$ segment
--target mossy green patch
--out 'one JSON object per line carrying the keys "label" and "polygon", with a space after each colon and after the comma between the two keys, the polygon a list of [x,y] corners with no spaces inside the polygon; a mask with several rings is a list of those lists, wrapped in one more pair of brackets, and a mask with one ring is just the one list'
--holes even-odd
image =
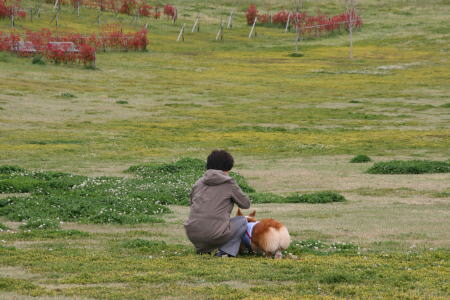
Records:
{"label": "mossy green patch", "polygon": [[[126,171],[137,176],[127,178],[115,177],[90,177],[57,172],[31,171],[15,166],[0,166],[0,193],[31,193],[24,196],[7,197],[0,200],[0,214],[16,221],[28,220],[23,229],[55,229],[60,221],[74,221],[92,223],[115,223],[126,224],[163,222],[155,216],[169,212],[167,205],[172,204],[187,205],[189,201],[189,193],[194,183],[202,176],[206,169],[204,161],[197,159],[185,158],[172,163],[137,165],[131,167]],[[231,172],[231,174],[243,190],[248,193],[255,192],[241,175]]]}
{"label": "mossy green patch", "polygon": [[346,201],[345,197],[336,192],[330,191],[322,191],[320,192],[309,193],[303,194],[296,193],[286,196],[278,195],[271,193],[251,193],[250,197],[253,203],[321,203],[340,202],[344,202]]}
{"label": "mossy green patch", "polygon": [[375,163],[372,167],[367,170],[367,173],[376,174],[413,174],[436,173],[450,173],[450,162],[442,161],[419,160],[403,161],[395,160],[393,161],[385,162],[381,162]]}
{"label": "mossy green patch", "polygon": [[370,157],[366,155],[360,154],[358,155],[357,155],[350,160],[350,163],[364,163],[372,161]]}

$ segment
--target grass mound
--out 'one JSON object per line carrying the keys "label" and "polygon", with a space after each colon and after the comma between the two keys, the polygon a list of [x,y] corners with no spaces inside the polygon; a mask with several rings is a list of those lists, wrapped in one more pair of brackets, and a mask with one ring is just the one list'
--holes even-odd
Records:
{"label": "grass mound", "polygon": [[301,194],[294,194],[290,196],[286,197],[286,203],[323,203],[338,202],[342,202],[346,201],[345,197],[335,192],[329,191],[321,191],[323,192],[318,192],[299,195]]}
{"label": "grass mound", "polygon": [[27,222],[19,227],[21,229],[27,230],[36,229],[44,230],[45,229],[56,230],[61,229],[59,221],[54,219],[40,218],[35,218],[35,217],[27,220]]}
{"label": "grass mound", "polygon": [[321,203],[340,202],[344,202],[346,201],[345,197],[335,192],[331,191],[323,191],[306,194],[300,194],[296,193],[285,197],[278,195],[270,193],[254,193],[250,194],[250,199],[251,197],[253,203]]}
{"label": "grass mound", "polygon": [[76,221],[90,223],[129,223],[155,222],[162,221],[154,216],[156,215],[169,212],[168,208],[161,203],[159,195],[153,191],[143,179],[131,179],[111,177],[100,177],[92,178],[64,173],[54,172],[38,172],[25,170],[20,168],[7,166],[0,168],[0,193],[31,193],[28,195],[5,198],[0,200],[0,214],[16,221],[32,219],[58,219],[62,221]]}
{"label": "grass mound", "polygon": [[440,161],[418,160],[404,161],[396,160],[386,162],[381,162],[375,163],[372,167],[367,170],[367,173],[374,174],[414,174],[437,173],[450,173],[450,162]]}
{"label": "grass mound", "polygon": [[350,160],[350,163],[363,163],[370,162],[372,161],[370,157],[366,155],[360,154],[358,155],[357,155]]}
{"label": "grass mound", "polygon": [[[89,177],[57,172],[31,171],[15,166],[0,166],[0,193],[29,193],[29,195],[11,197],[0,199],[0,214],[14,221],[29,220],[23,229],[56,229],[52,225],[52,220],[91,223],[111,223],[126,224],[163,222],[156,216],[169,212],[168,204],[185,205],[189,203],[189,193],[193,184],[201,177],[205,170],[205,163],[200,159],[184,158],[173,163],[136,165],[131,167],[126,171],[135,175],[131,178],[109,177]],[[254,203],[324,203],[345,201],[344,197],[334,192],[321,192],[303,195],[295,194],[286,197],[269,193],[256,193],[241,175],[231,172],[233,176],[244,192],[249,194]]]}
{"label": "grass mound", "polygon": [[[149,164],[132,166],[126,171],[137,175],[132,178],[108,177],[89,177],[57,172],[31,171],[15,166],[0,166],[0,193],[30,193],[29,195],[5,198],[0,200],[0,214],[16,221],[28,220],[32,218],[49,219],[90,223],[114,223],[125,224],[161,222],[155,215],[170,212],[166,205],[170,204],[187,205],[189,201],[188,196],[192,186],[205,170],[205,163],[199,159],[184,158],[174,163],[162,164]],[[245,192],[250,193],[254,191],[240,174],[232,173],[232,175]]]}
{"label": "grass mound", "polygon": [[[163,195],[163,202],[167,204],[178,204],[187,205],[189,202],[188,196],[193,184],[202,176],[205,171],[205,162],[199,159],[187,158],[183,158],[174,163],[160,164],[150,164],[138,165],[130,167],[127,172],[136,174],[141,178],[146,180],[150,183],[154,185],[155,190],[157,190],[159,194]],[[256,192],[253,188],[249,186],[244,177],[234,172],[230,172],[230,174],[236,181],[244,192],[249,193]]]}
{"label": "grass mound", "polygon": [[283,196],[271,193],[250,193],[249,196],[253,204],[254,203],[283,203],[285,199]]}
{"label": "grass mound", "polygon": [[63,190],[72,188],[72,187],[81,183],[86,179],[86,177],[74,175],[66,173],[56,172],[47,172],[29,171],[16,166],[0,166],[0,193],[25,193],[36,192],[45,193],[57,189]]}

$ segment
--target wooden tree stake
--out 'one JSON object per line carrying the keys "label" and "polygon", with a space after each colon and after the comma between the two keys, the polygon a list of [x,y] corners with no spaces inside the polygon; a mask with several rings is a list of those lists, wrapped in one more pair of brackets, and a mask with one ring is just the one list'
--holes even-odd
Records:
{"label": "wooden tree stake", "polygon": [[179,42],[181,39],[184,43],[184,36],[185,24],[183,24],[180,31],[179,35],[176,41]]}
{"label": "wooden tree stake", "polygon": [[347,0],[347,11],[349,15],[349,58],[352,59],[353,59],[353,24],[354,20],[353,19],[353,15],[355,8],[355,4],[354,0]]}
{"label": "wooden tree stake", "polygon": [[234,11],[232,10],[230,13],[230,15],[228,19],[227,28],[228,29],[232,29],[233,25],[232,26],[233,16]]}
{"label": "wooden tree stake", "polygon": [[197,23],[199,23],[200,15],[198,14],[196,18],[195,22],[192,28],[192,32],[191,30],[192,33],[196,31],[199,32],[200,30],[199,24]]}
{"label": "wooden tree stake", "polygon": [[178,17],[178,12],[177,8],[175,8],[175,12],[172,20],[172,24],[176,24],[175,23]]}
{"label": "wooden tree stake", "polygon": [[257,18],[256,16],[252,26],[251,30],[248,37],[251,38],[255,38],[257,34],[256,33],[255,28],[257,20]]}
{"label": "wooden tree stake", "polygon": [[55,19],[56,25],[56,27],[59,27],[59,16],[61,9],[61,4],[60,0],[55,0],[55,2],[54,9],[56,10],[55,15],[51,22],[52,24],[53,19]]}
{"label": "wooden tree stake", "polygon": [[288,33],[286,32],[290,31],[290,21],[291,15],[289,12],[288,17],[285,29],[285,33]]}
{"label": "wooden tree stake", "polygon": [[97,16],[97,23],[99,27],[101,24],[101,16],[100,11]]}
{"label": "wooden tree stake", "polygon": [[216,40],[223,40],[223,26],[224,28],[223,23],[221,19],[220,27],[218,32],[216,36]]}
{"label": "wooden tree stake", "polygon": [[15,25],[15,7],[12,7],[12,10],[10,18],[11,23],[11,27],[13,27],[14,29]]}

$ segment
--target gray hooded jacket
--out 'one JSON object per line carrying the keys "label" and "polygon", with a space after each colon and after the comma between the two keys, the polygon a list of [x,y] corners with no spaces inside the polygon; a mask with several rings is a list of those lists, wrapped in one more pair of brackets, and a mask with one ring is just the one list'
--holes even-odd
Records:
{"label": "gray hooded jacket", "polygon": [[210,251],[221,246],[231,239],[230,220],[230,215],[235,202],[239,208],[246,209],[250,207],[250,200],[248,196],[244,194],[233,178],[224,173],[223,171],[210,169],[205,172],[204,176],[195,183],[190,194],[190,212],[188,220],[184,224],[187,236],[194,245],[198,251]]}

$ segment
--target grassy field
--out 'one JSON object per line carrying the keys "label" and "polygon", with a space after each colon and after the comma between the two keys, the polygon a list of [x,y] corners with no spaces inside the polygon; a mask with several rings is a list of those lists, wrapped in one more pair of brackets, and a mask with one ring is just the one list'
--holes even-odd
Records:
{"label": "grassy field", "polygon": [[[449,296],[450,256],[449,214],[450,174],[385,175],[365,173],[373,163],[351,164],[350,159],[357,154],[367,154],[375,161],[425,159],[445,161],[450,158],[450,60],[449,1],[377,0],[359,0],[357,6],[365,24],[354,36],[354,60],[348,59],[348,36],[344,34],[302,41],[301,46],[302,57],[293,57],[295,33],[274,27],[257,27],[257,38],[249,40],[243,12],[250,2],[181,0],[172,2],[180,10],[180,20],[174,25],[164,19],[157,21],[103,13],[102,23],[121,23],[126,31],[135,31],[148,22],[150,44],[147,52],[98,52],[96,70],[89,70],[77,65],[32,65],[31,60],[0,52],[0,165],[18,165],[25,168],[58,171],[89,176],[116,176],[129,178],[134,175],[123,172],[134,164],[171,162],[183,157],[205,158],[212,148],[228,148],[236,158],[236,169],[258,192],[285,195],[295,192],[335,191],[345,196],[347,202],[323,204],[253,204],[259,217],[273,217],[285,223],[295,241],[281,262],[248,256],[229,260],[195,256],[181,226],[189,209],[185,206],[169,205],[171,213],[158,215],[155,223],[120,225],[64,222],[61,229],[19,230],[21,223],[0,216],[0,224],[9,230],[0,231],[0,299],[20,299],[38,295],[44,299],[63,298],[145,299],[152,298],[234,299],[325,298],[445,298]],[[83,9],[80,19],[67,7],[63,7],[60,31],[98,32],[97,11]],[[343,1],[321,0],[305,2],[307,13],[337,14],[344,10]],[[33,20],[18,20],[16,30],[50,28],[51,6],[44,4],[42,16]],[[225,30],[223,42],[214,40],[221,17],[225,19],[232,7],[237,11],[233,30]],[[185,42],[175,42],[182,22],[189,28],[198,12],[202,14],[200,33],[187,32]],[[294,7],[291,1],[262,1],[253,1],[262,12]],[[0,20],[0,31],[10,31],[8,20]],[[24,0],[25,8],[36,3]],[[11,194],[0,194],[0,202]]]}

